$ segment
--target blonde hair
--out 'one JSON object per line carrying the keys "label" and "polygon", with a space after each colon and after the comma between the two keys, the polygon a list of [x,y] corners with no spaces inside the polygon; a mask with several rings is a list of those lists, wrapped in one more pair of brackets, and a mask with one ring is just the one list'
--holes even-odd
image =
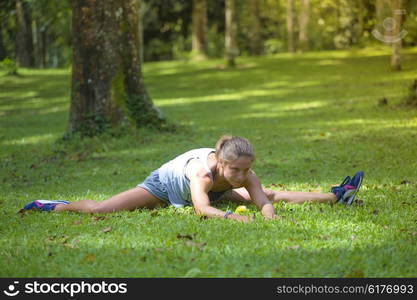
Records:
{"label": "blonde hair", "polygon": [[231,162],[237,159],[241,156],[246,156],[250,158],[254,161],[255,160],[255,156],[253,148],[249,141],[247,139],[236,136],[227,135],[223,135],[217,142],[215,147],[216,151],[216,158],[224,161]]}

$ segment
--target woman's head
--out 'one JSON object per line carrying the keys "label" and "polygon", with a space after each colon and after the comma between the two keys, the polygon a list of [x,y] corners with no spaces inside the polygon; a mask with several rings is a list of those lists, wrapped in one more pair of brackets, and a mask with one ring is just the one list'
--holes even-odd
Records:
{"label": "woman's head", "polygon": [[252,145],[250,143],[247,139],[235,136],[222,136],[216,144],[216,157],[218,161],[223,169],[223,175],[230,184],[235,187],[241,186],[246,179],[246,177],[250,169],[251,164],[255,160],[255,156]]}

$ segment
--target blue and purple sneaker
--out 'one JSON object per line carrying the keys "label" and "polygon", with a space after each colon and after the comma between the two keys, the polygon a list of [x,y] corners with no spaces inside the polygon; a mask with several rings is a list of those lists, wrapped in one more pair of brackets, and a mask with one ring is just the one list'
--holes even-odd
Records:
{"label": "blue and purple sneaker", "polygon": [[343,203],[347,205],[351,205],[352,204],[361,185],[364,176],[364,172],[360,171],[359,171],[351,178],[348,176],[344,179],[340,185],[331,188],[331,192],[335,194],[337,199],[336,203]]}
{"label": "blue and purple sneaker", "polygon": [[59,200],[35,200],[25,205],[21,211],[30,210],[50,211],[54,210],[57,204],[67,204],[71,203],[69,201]]}

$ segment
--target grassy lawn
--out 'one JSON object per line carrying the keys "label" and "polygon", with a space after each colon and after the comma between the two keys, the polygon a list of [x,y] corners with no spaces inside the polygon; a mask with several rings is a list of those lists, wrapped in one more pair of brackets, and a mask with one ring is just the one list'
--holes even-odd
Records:
{"label": "grassy lawn", "polygon": [[[197,63],[175,62],[146,63],[144,67],[145,81],[152,98],[171,122],[179,125],[179,131],[159,133],[141,129],[118,135],[105,135],[94,139],[57,143],[67,126],[70,92],[70,70],[20,70],[21,77],[0,76],[0,277],[406,277],[417,277],[417,110],[398,107],[417,73],[417,48],[403,50],[403,72],[392,72],[389,67],[389,50],[383,49],[310,53],[302,56],[285,54],[259,58],[239,58],[237,69],[225,70],[220,59]],[[217,139],[224,133],[244,136],[253,142],[257,156],[254,168],[265,186],[278,189],[327,192],[332,185],[358,170],[365,171],[365,179],[356,203],[350,207],[326,204],[275,204],[280,220],[262,221],[254,205],[247,208],[258,215],[255,222],[247,224],[218,219],[200,219],[190,207],[182,209],[166,208],[100,215],[69,213],[16,213],[24,204],[35,199],[63,199],[73,201],[87,198],[99,201],[137,185],[152,171],[168,160],[191,148],[214,146]],[[239,204],[222,202],[218,207],[232,210]],[[388,105],[378,106],[378,99],[388,98]]]}

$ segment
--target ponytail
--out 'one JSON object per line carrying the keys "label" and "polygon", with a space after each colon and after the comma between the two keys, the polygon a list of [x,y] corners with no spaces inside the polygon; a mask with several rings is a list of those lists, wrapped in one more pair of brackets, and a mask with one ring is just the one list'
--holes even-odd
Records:
{"label": "ponytail", "polygon": [[250,143],[247,139],[236,136],[227,135],[223,135],[217,142],[215,147],[216,151],[216,155],[217,159],[219,159],[230,162],[235,160],[242,156],[247,156],[253,160],[255,160],[255,156],[252,145]]}

